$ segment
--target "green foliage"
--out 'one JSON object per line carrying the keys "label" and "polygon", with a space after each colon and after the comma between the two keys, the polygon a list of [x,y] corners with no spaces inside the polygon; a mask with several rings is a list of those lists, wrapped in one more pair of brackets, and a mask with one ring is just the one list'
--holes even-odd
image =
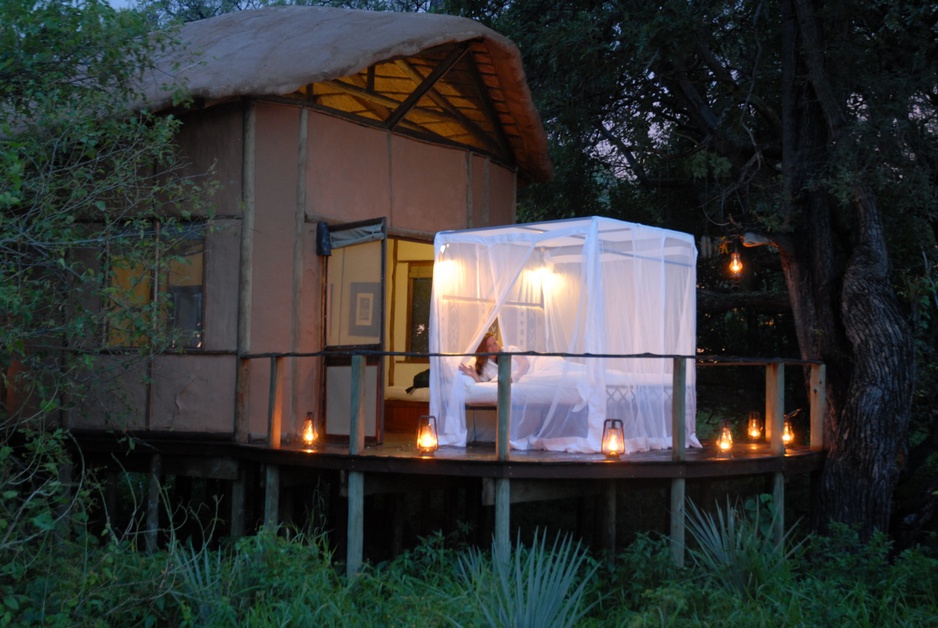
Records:
{"label": "green foliage", "polygon": [[573,626],[595,603],[582,607],[586,584],[599,567],[595,564],[588,566],[584,574],[580,572],[588,558],[583,549],[568,536],[562,540],[558,537],[549,549],[546,544],[546,531],[528,548],[520,546],[520,537],[509,561],[499,560],[494,549],[491,557],[484,557],[479,551],[470,550],[457,566],[465,587],[472,592],[476,603],[490,625],[508,627]]}

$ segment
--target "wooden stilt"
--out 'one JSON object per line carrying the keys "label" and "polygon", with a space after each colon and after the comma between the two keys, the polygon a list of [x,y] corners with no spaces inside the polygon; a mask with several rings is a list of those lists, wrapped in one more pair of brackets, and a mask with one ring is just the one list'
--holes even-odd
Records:
{"label": "wooden stilt", "polygon": [[510,534],[510,480],[506,478],[497,478],[495,482],[495,558],[505,564],[510,558],[511,551]]}
{"label": "wooden stilt", "polygon": [[245,529],[245,491],[246,487],[243,475],[244,470],[240,469],[238,478],[231,481],[231,512],[230,533],[233,538],[239,538],[244,535]]}
{"label": "wooden stilt", "polygon": [[[349,471],[348,480],[347,560],[346,558],[347,576],[351,577],[360,571],[363,561],[364,480],[363,472]],[[352,359],[351,408],[349,451],[350,455],[358,455],[364,447],[365,389],[365,361],[363,355],[354,355]]]}
{"label": "wooden stilt", "polygon": [[150,459],[150,465],[149,484],[147,504],[147,525],[145,537],[145,544],[147,552],[154,552],[157,548],[157,544],[159,524],[160,484],[162,472],[162,458],[160,454],[153,454]]}
{"label": "wooden stilt", "polygon": [[606,554],[608,562],[611,566],[614,562],[616,547],[616,480],[605,480],[602,495],[602,531],[601,548]]}
{"label": "wooden stilt", "polygon": [[277,465],[267,465],[265,472],[265,504],[264,523],[268,526],[275,527],[279,525],[280,479],[280,467]]}
{"label": "wooden stilt", "polygon": [[684,567],[685,551],[685,508],[686,480],[682,478],[674,478],[671,482],[671,511],[670,515],[671,527],[670,533],[672,558],[677,567]]}
{"label": "wooden stilt", "polygon": [[[686,461],[686,358],[673,358],[672,389],[672,461],[677,462]],[[672,557],[677,566],[683,567],[685,550],[685,508],[686,480],[682,478],[673,478],[671,484],[670,534]]]}
{"label": "wooden stilt", "polygon": [[[498,395],[497,418],[496,457],[499,461],[507,461],[510,456],[510,442],[511,378],[511,359],[501,359],[498,364]],[[511,552],[510,527],[510,480],[506,478],[497,478],[495,482],[495,555],[498,560],[507,562]]]}
{"label": "wooden stilt", "polygon": [[780,548],[784,537],[785,527],[785,480],[783,472],[777,472],[773,474],[773,499],[776,510],[776,516],[774,520],[774,528],[773,532],[776,543]]}

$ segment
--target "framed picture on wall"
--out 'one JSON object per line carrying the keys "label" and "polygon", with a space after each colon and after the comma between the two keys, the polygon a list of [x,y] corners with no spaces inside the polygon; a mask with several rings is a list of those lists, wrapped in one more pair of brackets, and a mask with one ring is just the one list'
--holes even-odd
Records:
{"label": "framed picture on wall", "polygon": [[374,337],[379,335],[381,318],[379,309],[380,301],[380,282],[352,282],[350,288],[350,302],[349,335]]}

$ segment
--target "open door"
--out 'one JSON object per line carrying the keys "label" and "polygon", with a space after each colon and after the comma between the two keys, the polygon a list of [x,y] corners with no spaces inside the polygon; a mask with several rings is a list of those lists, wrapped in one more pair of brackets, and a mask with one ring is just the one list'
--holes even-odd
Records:
{"label": "open door", "polygon": [[[386,223],[384,218],[327,227],[321,223],[318,238],[319,253],[328,256],[326,267],[326,292],[325,351],[352,352],[358,350],[382,351],[384,346]],[[350,432],[352,376],[351,357],[347,355],[327,356],[325,360],[325,436],[348,436]],[[383,434],[383,361],[379,355],[367,356],[364,388],[366,392],[365,415],[365,435],[367,440],[381,442]]]}

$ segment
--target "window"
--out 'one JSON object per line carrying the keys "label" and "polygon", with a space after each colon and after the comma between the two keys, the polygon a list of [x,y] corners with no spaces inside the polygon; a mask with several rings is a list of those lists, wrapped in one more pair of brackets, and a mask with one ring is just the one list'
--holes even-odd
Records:
{"label": "window", "polygon": [[126,246],[122,252],[119,247],[110,254],[110,289],[111,300],[108,319],[107,344],[116,347],[138,347],[149,341],[168,343],[171,347],[192,348],[202,347],[203,329],[203,277],[204,229],[202,224],[187,224],[168,227],[157,226],[138,235],[152,240],[132,249]]}
{"label": "window", "polygon": [[406,352],[429,353],[429,324],[433,266],[433,262],[410,262],[408,266],[408,274],[407,343]]}

